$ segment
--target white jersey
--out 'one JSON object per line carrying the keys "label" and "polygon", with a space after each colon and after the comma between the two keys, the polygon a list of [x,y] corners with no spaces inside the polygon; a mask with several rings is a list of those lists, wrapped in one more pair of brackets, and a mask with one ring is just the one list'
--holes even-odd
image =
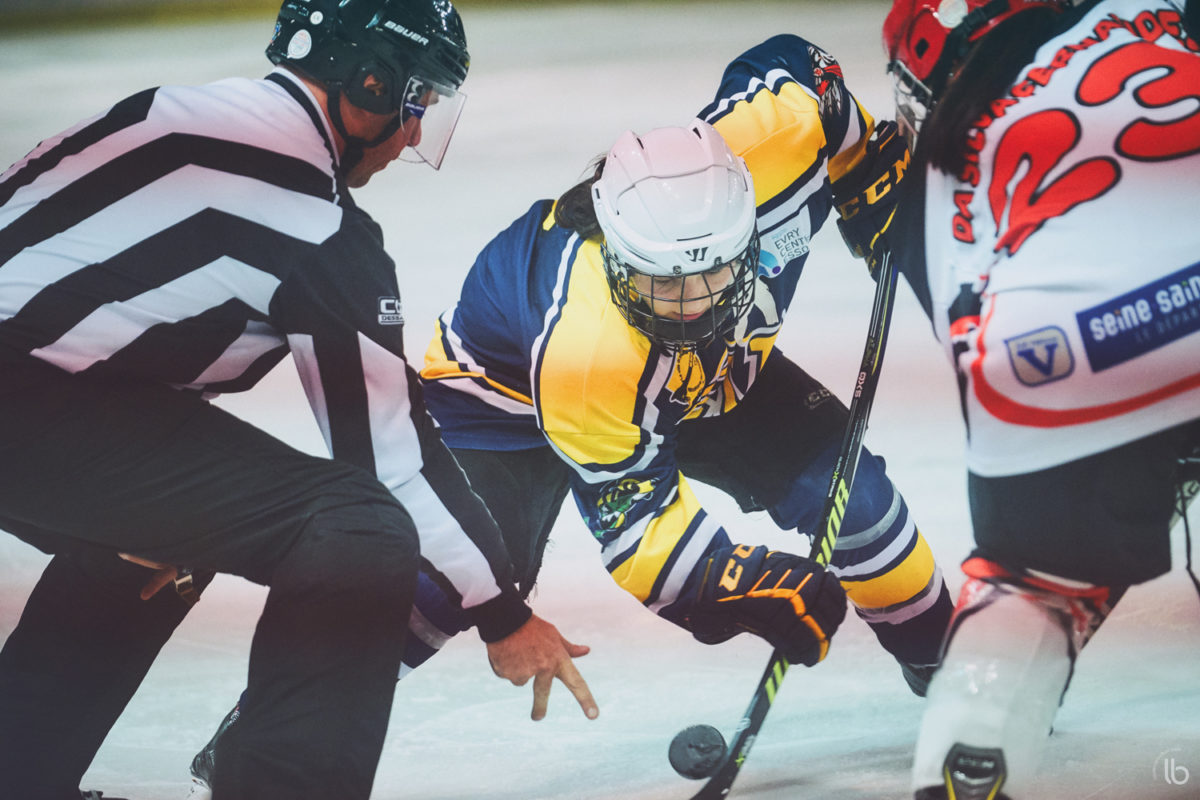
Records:
{"label": "white jersey", "polygon": [[929,309],[936,333],[960,374],[969,431],[967,467],[977,475],[998,476],[1035,471],[1100,452],[1200,416],[1200,47],[1180,27],[1184,3],[1162,0],[1109,0],[1095,4],[1072,28],[1043,45],[1006,96],[995,102],[970,134],[968,165],[961,175],[928,173],[924,230]]}
{"label": "white jersey", "polygon": [[37,147],[0,176],[0,375],[7,360],[35,357],[71,373],[158,383],[211,396],[249,389],[290,352],[332,456],[373,473],[409,512],[419,533],[421,555],[453,587],[485,635],[498,637],[528,615],[515,590],[498,531],[436,434],[403,351],[403,319],[395,265],[384,250],[379,226],[354,203],[342,179],[330,130],[316,98],[292,73],[278,68],[263,80],[236,78],[197,87],[162,87],[141,92]]}

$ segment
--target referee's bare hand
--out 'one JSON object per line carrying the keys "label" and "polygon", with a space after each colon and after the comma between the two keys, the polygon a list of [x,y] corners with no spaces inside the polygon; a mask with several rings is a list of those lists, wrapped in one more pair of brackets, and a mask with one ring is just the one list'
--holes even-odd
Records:
{"label": "referee's bare hand", "polygon": [[585,655],[591,650],[587,646],[574,644],[565,639],[552,624],[534,615],[521,627],[504,639],[486,645],[493,672],[517,686],[523,686],[533,677],[534,702],[531,717],[536,721],[545,718],[553,679],[558,678],[572,692],[588,719],[595,719],[600,712],[587,684],[571,660]]}

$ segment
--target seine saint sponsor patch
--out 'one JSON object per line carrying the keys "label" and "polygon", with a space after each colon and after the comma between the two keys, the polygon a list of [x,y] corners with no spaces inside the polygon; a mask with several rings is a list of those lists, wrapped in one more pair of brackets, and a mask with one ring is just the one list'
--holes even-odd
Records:
{"label": "seine saint sponsor patch", "polygon": [[404,324],[404,318],[399,298],[393,297],[380,297],[378,301],[378,322],[382,325],[400,325]]}
{"label": "seine saint sponsor patch", "polygon": [[1076,315],[1091,368],[1096,372],[1121,364],[1200,330],[1200,262]]}
{"label": "seine saint sponsor patch", "polygon": [[1036,386],[1061,379],[1071,374],[1074,367],[1074,358],[1070,350],[1065,332],[1056,326],[1050,326],[1004,340],[1016,378],[1024,385]]}

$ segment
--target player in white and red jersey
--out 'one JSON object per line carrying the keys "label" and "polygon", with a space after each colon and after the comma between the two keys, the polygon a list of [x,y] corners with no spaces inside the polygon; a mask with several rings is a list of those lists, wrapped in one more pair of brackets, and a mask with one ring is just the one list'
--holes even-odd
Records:
{"label": "player in white and red jersey", "polygon": [[917,139],[911,173],[891,231],[897,261],[921,300],[957,373],[968,434],[966,461],[976,544],[942,666],[935,678],[918,744],[913,783],[918,798],[1024,796],[1078,652],[1128,586],[1154,578],[1170,569],[1170,526],[1179,454],[1195,439],[1200,415],[1200,231],[1194,219],[1200,196],[1200,24],[1200,8],[1183,0],[1091,0],[1074,7],[1066,0],[896,0],[884,26],[884,42],[897,83],[898,115]]}

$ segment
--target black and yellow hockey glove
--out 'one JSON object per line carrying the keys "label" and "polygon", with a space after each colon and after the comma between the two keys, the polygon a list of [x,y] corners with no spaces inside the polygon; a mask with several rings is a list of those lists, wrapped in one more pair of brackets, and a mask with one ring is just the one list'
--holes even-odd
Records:
{"label": "black and yellow hockey glove", "polygon": [[895,122],[890,120],[878,123],[866,144],[866,151],[860,162],[831,186],[839,215],[837,224],[847,246],[856,258],[865,259],[872,277],[876,275],[883,255],[889,248],[886,236],[893,219],[900,194],[900,186],[906,175],[911,160],[908,147]]}
{"label": "black and yellow hockey glove", "polygon": [[709,644],[722,642],[741,632],[750,632],[760,636],[782,652],[789,662],[812,666],[825,657],[830,639],[846,614],[846,596],[837,578],[810,559],[757,546],[740,545],[718,550],[702,565],[705,570],[694,609],[685,622],[696,640]]}

